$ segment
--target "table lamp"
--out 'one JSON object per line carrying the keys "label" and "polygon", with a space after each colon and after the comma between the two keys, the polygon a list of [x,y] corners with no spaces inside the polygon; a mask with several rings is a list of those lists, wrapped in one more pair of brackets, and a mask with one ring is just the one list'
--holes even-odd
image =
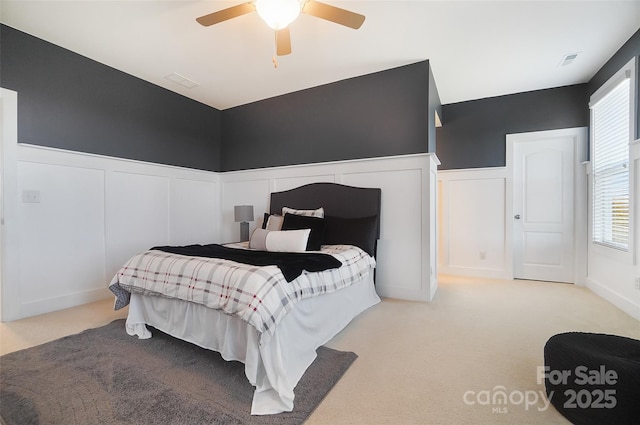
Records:
{"label": "table lamp", "polygon": [[252,205],[241,205],[237,206],[234,206],[234,218],[235,222],[240,222],[240,240],[243,242],[249,240],[249,222],[254,220],[254,211]]}

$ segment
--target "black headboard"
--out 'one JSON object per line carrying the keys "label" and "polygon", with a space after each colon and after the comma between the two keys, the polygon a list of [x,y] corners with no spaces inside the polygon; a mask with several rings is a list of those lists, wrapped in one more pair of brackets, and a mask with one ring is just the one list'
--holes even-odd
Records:
{"label": "black headboard", "polygon": [[285,191],[271,193],[270,214],[280,214],[283,206],[299,209],[315,209],[323,207],[326,215],[347,218],[355,218],[377,216],[377,239],[380,235],[381,188],[362,188],[333,183],[312,183]]}

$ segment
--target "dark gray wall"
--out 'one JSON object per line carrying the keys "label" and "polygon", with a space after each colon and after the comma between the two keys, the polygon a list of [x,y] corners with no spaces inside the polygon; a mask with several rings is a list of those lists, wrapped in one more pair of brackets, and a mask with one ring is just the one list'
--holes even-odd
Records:
{"label": "dark gray wall", "polygon": [[[451,169],[505,166],[505,134],[589,125],[588,96],[630,59],[640,55],[640,31],[636,32],[587,84],[536,91],[445,105],[441,105],[428,61],[337,82],[222,111],[222,112],[3,25],[0,29],[0,85],[19,92],[19,142],[207,170],[220,171],[429,152],[436,152],[442,163],[439,169]],[[439,110],[444,125],[436,130],[434,124],[434,110]]]}
{"label": "dark gray wall", "polygon": [[636,101],[636,111],[637,115],[636,120],[636,138],[640,138],[640,29],[610,58],[610,59],[594,76],[589,82],[588,87],[589,97],[612,76],[624,66],[628,62],[635,57],[636,69],[636,91],[635,95]]}
{"label": "dark gray wall", "polygon": [[436,142],[437,138],[435,117],[436,113],[442,118],[442,106],[434,77],[430,66],[429,69],[429,90],[428,95],[429,99],[428,116],[428,152],[436,153]]}
{"label": "dark gray wall", "polygon": [[550,89],[521,93],[472,101],[442,105],[442,116],[443,126],[437,129],[436,152],[441,162],[439,169],[457,169],[505,166],[506,144],[506,134],[586,126],[589,124],[587,85],[583,84]]}
{"label": "dark gray wall", "polygon": [[[590,95],[631,59],[635,57],[637,69],[640,69],[640,30],[638,30],[586,84],[529,92],[465,102],[443,105],[442,112],[443,127],[436,129],[436,152],[442,164],[439,169],[452,169],[505,166],[506,134],[584,126],[589,126],[589,113],[588,104]],[[640,137],[640,76],[640,72],[637,72],[636,112],[638,113],[637,137]]]}
{"label": "dark gray wall", "polygon": [[429,61],[424,61],[409,65],[345,80],[229,109],[222,111],[222,162],[224,171],[286,165],[428,152],[428,122],[426,118],[429,109]]}
{"label": "dark gray wall", "polygon": [[435,150],[433,111],[442,108],[428,61],[341,81],[222,111],[214,109],[9,27],[1,25],[0,86],[19,92],[18,113],[18,142],[206,170],[221,171],[428,152]]}
{"label": "dark gray wall", "polygon": [[220,171],[221,125],[220,111],[134,77],[9,27],[2,24],[0,31],[0,86],[18,92],[18,141],[24,143],[213,171]]}

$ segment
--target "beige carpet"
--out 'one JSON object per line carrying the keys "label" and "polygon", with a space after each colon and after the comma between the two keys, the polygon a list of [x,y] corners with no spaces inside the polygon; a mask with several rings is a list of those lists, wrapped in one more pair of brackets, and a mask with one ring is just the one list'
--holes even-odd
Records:
{"label": "beige carpet", "polygon": [[[525,281],[511,281],[442,277],[436,301],[427,304],[393,300],[385,300],[359,317],[326,346],[357,353],[359,357],[306,423],[310,425],[323,424],[568,424],[550,405],[546,410],[540,394],[545,388],[536,382],[537,367],[543,364],[542,348],[547,339],[557,333],[568,331],[603,332],[640,339],[640,323],[584,288],[565,284]],[[111,300],[0,325],[0,354],[31,346],[88,328],[99,326],[124,315],[111,311]],[[524,402],[496,405],[484,403],[484,397],[500,386],[515,401],[538,394],[538,402],[527,407]]]}

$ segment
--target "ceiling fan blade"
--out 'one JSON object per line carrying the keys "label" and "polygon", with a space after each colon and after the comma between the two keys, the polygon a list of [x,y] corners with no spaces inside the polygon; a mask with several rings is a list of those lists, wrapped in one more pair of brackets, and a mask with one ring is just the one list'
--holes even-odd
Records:
{"label": "ceiling fan blade", "polygon": [[282,56],[290,54],[292,50],[291,49],[290,32],[288,27],[286,27],[277,31],[276,32],[276,52],[278,56]]}
{"label": "ceiling fan blade", "polygon": [[208,26],[212,25],[237,17],[253,12],[256,10],[253,2],[249,2],[234,6],[209,14],[199,17],[195,20],[199,23],[204,26]]}
{"label": "ceiling fan blade", "polygon": [[303,7],[302,12],[310,15],[336,23],[355,29],[358,29],[363,23],[366,16],[313,0],[308,0]]}

